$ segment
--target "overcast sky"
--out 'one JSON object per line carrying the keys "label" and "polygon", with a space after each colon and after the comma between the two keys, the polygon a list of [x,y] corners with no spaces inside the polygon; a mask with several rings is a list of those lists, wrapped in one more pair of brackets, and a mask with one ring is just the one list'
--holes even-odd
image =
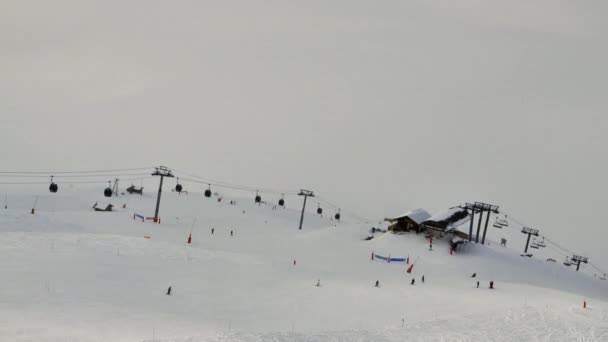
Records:
{"label": "overcast sky", "polygon": [[497,204],[523,221],[608,268],[607,224],[604,220],[608,187],[608,108],[606,104],[608,84],[608,1],[525,0],[291,1],[43,1],[0,1],[0,148],[3,170],[91,169],[164,164],[214,178],[253,186],[277,188],[310,188],[366,217],[379,218],[421,206],[433,212],[468,201],[485,201]]}

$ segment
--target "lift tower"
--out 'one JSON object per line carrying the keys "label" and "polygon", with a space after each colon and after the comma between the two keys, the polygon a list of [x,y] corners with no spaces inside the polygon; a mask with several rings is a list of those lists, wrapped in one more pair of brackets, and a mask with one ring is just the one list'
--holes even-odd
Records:
{"label": "lift tower", "polygon": [[152,176],[161,176],[160,180],[158,193],[156,205],[154,218],[154,222],[159,222],[159,218],[158,218],[160,202],[164,177],[168,177],[173,178],[174,176],[172,172],[168,167],[164,166],[159,166],[161,167],[156,167],[154,173],[153,171]]}

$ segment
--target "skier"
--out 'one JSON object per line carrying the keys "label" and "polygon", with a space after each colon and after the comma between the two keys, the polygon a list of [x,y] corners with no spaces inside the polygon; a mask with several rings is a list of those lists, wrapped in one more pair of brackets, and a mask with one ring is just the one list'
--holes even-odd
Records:
{"label": "skier", "polygon": [[375,287],[379,287],[379,284],[380,286],[378,279],[375,284]]}
{"label": "skier", "polygon": [[494,282],[492,281],[490,281],[489,285],[489,289],[494,289]]}
{"label": "skier", "polygon": [[425,278],[423,274],[421,279],[422,283],[426,282],[425,281]]}
{"label": "skier", "polygon": [[231,238],[233,235],[233,230],[231,230],[230,232]]}
{"label": "skier", "polygon": [[415,278],[412,278],[410,285],[414,285],[415,283]]}
{"label": "skier", "polygon": [[211,231],[212,235],[214,234],[214,229],[213,227]]}
{"label": "skier", "polygon": [[166,295],[171,295],[172,287],[170,286],[169,285]]}
{"label": "skier", "polygon": [[476,277],[476,273],[473,273],[471,276],[471,278],[475,278]]}
{"label": "skier", "polygon": [[477,288],[479,288],[480,283],[481,282],[477,281]]}
{"label": "skier", "polygon": [[318,287],[322,286],[320,284],[320,279],[318,279],[318,281],[316,285]]}

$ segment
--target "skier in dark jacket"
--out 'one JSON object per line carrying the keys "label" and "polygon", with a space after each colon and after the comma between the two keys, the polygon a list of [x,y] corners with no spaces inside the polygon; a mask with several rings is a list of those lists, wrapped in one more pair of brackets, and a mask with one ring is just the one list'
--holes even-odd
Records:
{"label": "skier in dark jacket", "polygon": [[494,282],[492,281],[490,281],[489,286],[490,289],[494,289]]}
{"label": "skier in dark jacket", "polygon": [[415,283],[415,278],[412,278],[411,283],[410,285],[414,285]]}
{"label": "skier in dark jacket", "polygon": [[477,281],[477,288],[479,288],[480,283],[481,282]]}
{"label": "skier in dark jacket", "polygon": [[426,282],[425,281],[425,278],[423,274],[421,279],[422,283]]}
{"label": "skier in dark jacket", "polygon": [[214,234],[214,229],[213,227],[211,231],[212,235]]}
{"label": "skier in dark jacket", "polygon": [[166,296],[167,295],[171,295],[172,288],[170,285],[167,290]]}
{"label": "skier in dark jacket", "polygon": [[475,278],[476,277],[476,273],[473,273],[471,276],[471,278]]}
{"label": "skier in dark jacket", "polygon": [[378,279],[375,284],[375,287],[379,287],[379,284],[380,286]]}

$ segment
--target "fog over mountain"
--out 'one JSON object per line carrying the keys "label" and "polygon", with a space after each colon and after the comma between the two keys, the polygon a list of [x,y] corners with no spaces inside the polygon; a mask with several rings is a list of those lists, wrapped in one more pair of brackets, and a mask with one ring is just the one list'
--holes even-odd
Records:
{"label": "fog over mountain", "polygon": [[0,2],[0,147],[3,170],[79,170],[164,164],[213,178],[253,186],[287,189],[311,188],[361,216],[378,219],[419,207],[435,212],[468,201],[485,201],[494,204],[608,270],[608,252],[604,247],[608,234],[601,216],[606,208],[608,125],[606,98],[608,47],[606,42],[608,4],[604,1],[419,1],[221,1],[4,1]]}

